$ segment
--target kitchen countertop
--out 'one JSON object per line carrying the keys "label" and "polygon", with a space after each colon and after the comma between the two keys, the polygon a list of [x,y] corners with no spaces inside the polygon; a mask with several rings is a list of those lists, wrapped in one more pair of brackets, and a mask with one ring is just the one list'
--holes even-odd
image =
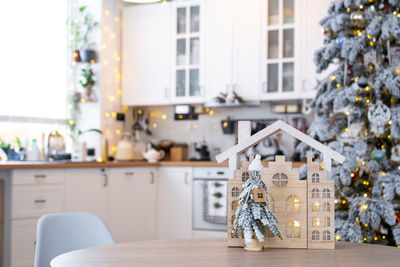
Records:
{"label": "kitchen countertop", "polygon": [[[117,162],[59,162],[39,161],[35,162],[21,161],[11,161],[0,163],[0,170],[25,169],[37,169],[68,168],[94,168],[117,167],[148,167],[157,166],[196,167],[229,167],[227,162],[221,164],[213,161],[163,161],[155,163],[151,163],[143,161]],[[294,168],[302,166],[305,163],[301,162],[294,162],[293,165]],[[268,166],[268,162],[264,162],[264,166]]]}

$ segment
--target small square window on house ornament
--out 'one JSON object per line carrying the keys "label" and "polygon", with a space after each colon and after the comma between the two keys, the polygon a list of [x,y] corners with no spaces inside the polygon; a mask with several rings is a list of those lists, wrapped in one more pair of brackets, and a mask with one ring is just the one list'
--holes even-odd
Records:
{"label": "small square window on house ornament", "polygon": [[259,188],[253,190],[253,196],[254,202],[259,203],[265,203],[266,201],[266,193],[263,189]]}

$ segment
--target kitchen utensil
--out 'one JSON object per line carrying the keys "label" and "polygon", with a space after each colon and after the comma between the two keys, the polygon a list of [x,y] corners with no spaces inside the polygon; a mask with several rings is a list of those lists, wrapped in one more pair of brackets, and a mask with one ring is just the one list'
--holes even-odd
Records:
{"label": "kitchen utensil", "polygon": [[64,137],[57,131],[53,131],[48,134],[47,149],[48,147],[47,153],[47,157],[49,158],[54,155],[61,154],[65,153],[65,146]]}
{"label": "kitchen utensil", "polygon": [[127,161],[134,160],[134,152],[135,154],[134,147],[132,141],[132,136],[131,134],[127,132],[123,132],[121,135],[121,139],[118,143],[117,145],[116,160],[121,161]]}
{"label": "kitchen utensil", "polygon": [[151,163],[153,163],[157,162],[162,159],[165,155],[165,152],[162,150],[158,151],[153,148],[146,152],[143,152],[142,154],[147,161]]}
{"label": "kitchen utensil", "polygon": [[183,161],[187,160],[187,154],[188,150],[187,149],[187,145],[182,145],[180,146],[175,146],[170,149],[170,160],[173,161]]}

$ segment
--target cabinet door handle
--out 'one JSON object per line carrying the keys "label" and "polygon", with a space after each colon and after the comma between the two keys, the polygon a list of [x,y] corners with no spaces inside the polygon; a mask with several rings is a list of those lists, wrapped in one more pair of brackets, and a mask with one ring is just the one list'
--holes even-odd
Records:
{"label": "cabinet door handle", "polygon": [[155,182],[155,174],[152,170],[150,173],[151,177],[150,184],[154,184]]}
{"label": "cabinet door handle", "polygon": [[169,87],[165,87],[165,88],[164,91],[165,89],[164,95],[165,93],[165,97],[166,99],[169,98]]}
{"label": "cabinet door handle", "polygon": [[134,174],[134,172],[125,172],[125,175],[128,176],[133,176]]}
{"label": "cabinet door handle", "polygon": [[189,173],[187,172],[185,172],[184,181],[185,184],[188,185],[188,177]]}
{"label": "cabinet door handle", "polygon": [[42,179],[46,178],[46,175],[42,174],[36,174],[38,175],[34,175],[35,179]]}
{"label": "cabinet door handle", "polygon": [[103,174],[104,178],[104,182],[103,187],[107,187],[108,185],[108,176],[105,169],[103,167],[101,170]]}
{"label": "cabinet door handle", "polygon": [[34,203],[37,204],[42,204],[46,203],[46,200],[44,199],[38,199],[34,200]]}

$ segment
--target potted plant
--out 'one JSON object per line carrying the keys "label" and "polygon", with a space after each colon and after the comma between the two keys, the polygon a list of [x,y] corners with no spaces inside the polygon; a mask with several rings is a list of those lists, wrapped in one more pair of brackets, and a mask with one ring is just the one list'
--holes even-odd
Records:
{"label": "potted plant", "polygon": [[94,21],[93,17],[90,13],[86,12],[85,14],[86,6],[82,6],[79,10],[81,18],[82,16],[83,18],[83,22],[82,29],[83,27],[82,42],[82,48],[80,52],[80,55],[82,62],[92,63],[96,62],[97,58],[97,54],[95,50],[94,49],[95,44],[94,42],[90,42],[90,34],[91,36],[93,30],[98,26],[98,22]]}
{"label": "potted plant", "polygon": [[67,27],[69,30],[69,47],[72,51],[73,55],[73,61],[75,62],[79,62],[81,61],[79,47],[81,41],[80,24],[78,19],[67,18]]}
{"label": "potted plant", "polygon": [[81,78],[81,80],[79,81],[82,87],[85,88],[86,94],[86,101],[91,102],[95,101],[95,99],[93,95],[93,87],[95,83],[94,79],[93,78],[94,74],[89,65],[86,69],[82,69]]}
{"label": "potted plant", "polygon": [[95,44],[94,42],[90,42],[90,36],[94,28],[98,26],[98,22],[95,22],[92,15],[87,12],[87,6],[81,6],[78,10],[78,18],[74,19],[70,18],[67,19],[67,26],[70,32],[69,37],[69,46],[73,53],[73,58],[74,62],[83,62],[94,63],[97,59],[97,52],[93,49]]}

